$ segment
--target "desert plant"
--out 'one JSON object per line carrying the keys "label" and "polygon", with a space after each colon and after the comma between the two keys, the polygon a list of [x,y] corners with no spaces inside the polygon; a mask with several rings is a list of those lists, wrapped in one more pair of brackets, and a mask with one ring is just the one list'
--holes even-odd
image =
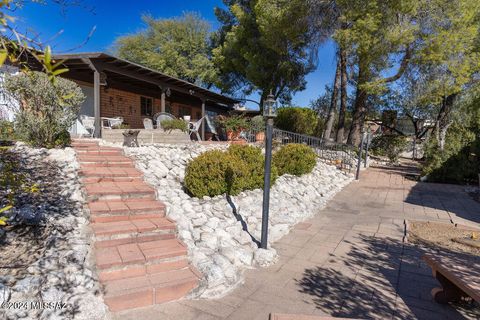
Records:
{"label": "desert plant", "polygon": [[220,116],[217,118],[217,122],[219,126],[223,128],[227,131],[231,131],[236,132],[240,131],[249,127],[249,125],[247,121],[244,116],[240,115],[232,115],[234,116],[224,117]]}
{"label": "desert plant", "polygon": [[258,115],[254,117],[253,117],[250,122],[251,129],[254,131],[264,131],[265,129],[265,120],[262,115]]}
{"label": "desert plant", "polygon": [[188,130],[188,126],[187,122],[182,119],[169,119],[161,121],[161,127],[165,130],[163,131],[167,131],[171,132],[173,130],[180,130],[183,132],[187,132]]}
{"label": "desert plant", "polygon": [[14,140],[15,138],[15,132],[14,127],[12,122],[5,120],[0,120],[0,140]]}
{"label": "desert plant", "polygon": [[379,156],[387,156],[391,163],[396,163],[400,155],[408,146],[408,142],[405,136],[398,135],[394,134],[390,134],[386,135],[380,135],[373,138],[370,146],[371,154]]}
{"label": "desert plant", "polygon": [[[245,190],[251,190],[259,188],[263,188],[264,184],[264,168],[265,158],[261,151],[261,149],[257,147],[246,145],[231,145],[228,150],[228,153],[243,161],[247,164],[249,173],[247,177],[245,177],[246,181],[242,184],[245,186]],[[278,171],[274,164],[272,165],[271,172],[271,176],[270,181],[272,186],[274,184],[278,176]]]}
{"label": "desert plant", "polygon": [[185,173],[184,186],[194,197],[213,196],[225,194],[235,195],[245,189],[246,178],[249,174],[248,169],[248,164],[229,153],[217,150],[212,150],[203,153],[188,163]]}
{"label": "desert plant", "polygon": [[123,124],[117,124],[112,126],[112,129],[130,129],[130,125],[122,123]]}
{"label": "desert plant", "polygon": [[30,144],[36,147],[45,147],[50,148],[60,146],[64,146],[70,140],[65,138],[69,128],[73,125],[77,117],[80,105],[85,98],[80,87],[75,83],[67,79],[59,78],[52,82],[45,73],[37,72],[31,72],[15,75],[7,76],[5,80],[5,90],[21,103],[20,110],[16,115],[15,120],[15,128],[20,138]]}
{"label": "desert plant", "polygon": [[317,156],[313,150],[313,149],[306,145],[300,144],[287,144],[279,149],[273,156],[273,164],[277,167],[279,175],[288,174],[299,176],[304,174],[311,173],[316,164],[316,160]]}

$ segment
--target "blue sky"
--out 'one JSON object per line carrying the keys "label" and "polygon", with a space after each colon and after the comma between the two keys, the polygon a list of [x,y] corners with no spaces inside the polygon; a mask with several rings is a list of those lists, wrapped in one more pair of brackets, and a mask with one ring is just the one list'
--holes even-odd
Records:
{"label": "blue sky", "polygon": [[[202,17],[211,22],[214,29],[219,26],[213,11],[214,7],[223,5],[222,0],[162,0],[154,1],[143,0],[127,1],[123,0],[113,1],[103,1],[83,0],[84,7],[69,7],[63,13],[57,5],[44,5],[29,3],[22,9],[13,13],[19,18],[17,22],[23,32],[28,27],[40,34],[40,39],[46,43],[51,45],[55,53],[78,52],[108,51],[117,36],[132,33],[143,28],[141,16],[147,13],[157,18],[178,16],[187,11],[192,11],[200,13]],[[334,49],[332,44],[328,43],[320,49],[317,70],[307,76],[307,89],[296,94],[293,99],[293,105],[302,106],[308,106],[309,102],[323,93],[326,84],[331,84],[335,70]],[[94,27],[95,31],[87,43],[83,43]]]}

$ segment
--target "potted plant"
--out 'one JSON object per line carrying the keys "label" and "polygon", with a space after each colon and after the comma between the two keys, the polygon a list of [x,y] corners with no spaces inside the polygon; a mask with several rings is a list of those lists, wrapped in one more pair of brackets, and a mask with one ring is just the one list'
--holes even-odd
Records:
{"label": "potted plant", "polygon": [[174,130],[179,130],[185,133],[188,132],[188,122],[187,122],[182,119],[167,119],[162,121],[161,122],[161,128],[162,128],[169,133],[171,133],[173,129]]}
{"label": "potted plant", "polygon": [[250,123],[252,131],[256,132],[255,133],[255,140],[258,142],[263,142],[265,137],[265,121],[263,117],[264,116],[258,115],[252,118]]}
{"label": "potted plant", "polygon": [[227,140],[230,141],[237,140],[242,130],[248,128],[248,124],[246,120],[243,116],[239,115],[232,115],[234,116],[226,117],[218,117],[217,121],[219,125],[220,126],[225,129],[226,134],[227,136]]}

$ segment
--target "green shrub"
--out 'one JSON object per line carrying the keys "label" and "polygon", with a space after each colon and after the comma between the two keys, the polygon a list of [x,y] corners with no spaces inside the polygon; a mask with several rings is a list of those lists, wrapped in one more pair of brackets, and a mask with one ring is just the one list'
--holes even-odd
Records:
{"label": "green shrub", "polygon": [[46,74],[41,72],[31,72],[27,74],[12,75],[5,77],[5,90],[17,100],[21,102],[20,111],[16,114],[15,121],[15,128],[19,138],[36,147],[45,147],[49,148],[65,145],[66,137],[65,133],[73,124],[77,118],[80,105],[85,98],[80,87],[75,83],[69,80],[62,78],[56,78],[54,82],[51,82]]}
{"label": "green shrub", "polygon": [[182,119],[169,119],[161,121],[161,127],[165,130],[163,131],[168,131],[170,132],[175,129],[180,130],[183,132],[187,132],[188,131],[188,127],[187,122]]}
{"label": "green shrub", "polygon": [[277,116],[275,119],[275,126],[279,129],[307,135],[312,135],[316,134],[316,131],[318,119],[317,115],[315,111],[309,108],[287,107],[283,107],[278,109]]}
{"label": "green shrub", "polygon": [[390,162],[394,163],[397,162],[400,155],[408,146],[408,140],[403,136],[392,134],[387,135],[383,135],[377,136],[373,138],[370,145],[370,149],[372,154],[378,156],[385,156],[389,158]]}
{"label": "green shrub", "polygon": [[62,147],[62,148],[67,146],[70,145],[71,141],[70,133],[66,130],[65,130],[61,132],[57,135],[57,136],[52,147]]}
{"label": "green shrub", "polygon": [[253,131],[264,131],[266,126],[264,117],[260,115],[256,115],[258,116],[254,116],[250,121],[250,126]]}
{"label": "green shrub", "polygon": [[235,132],[240,131],[244,129],[249,129],[249,123],[245,118],[243,115],[233,115],[228,117],[224,116],[218,116],[216,121],[218,126],[225,129],[227,131],[231,131]]}
{"label": "green shrub", "polygon": [[231,154],[217,150],[213,150],[203,153],[188,163],[185,173],[184,187],[195,197],[214,196],[226,193],[231,195],[235,195],[246,189],[245,184],[249,175],[248,167],[246,163]]}
{"label": "green shrub", "polygon": [[14,140],[15,138],[15,132],[14,127],[12,122],[5,120],[0,120],[0,140]]}
{"label": "green shrub", "polygon": [[452,183],[476,183],[480,169],[480,134],[480,129],[475,125],[469,125],[465,126],[465,123],[454,123],[447,132],[444,150],[440,150],[438,143],[433,136],[427,142],[424,150],[425,158],[422,169],[422,174],[428,176],[428,180],[433,182]]}
{"label": "green shrub", "polygon": [[[249,173],[244,184],[246,190],[251,190],[259,188],[263,188],[264,184],[264,170],[265,158],[260,148],[252,146],[246,145],[234,145],[234,144],[229,147],[228,152],[235,157],[243,161],[247,164]],[[272,164],[270,181],[272,186],[274,184],[278,176],[278,171],[276,167]]]}
{"label": "green shrub", "polygon": [[311,173],[316,164],[316,160],[317,156],[313,150],[308,146],[301,144],[288,144],[284,146],[273,155],[273,164],[277,167],[279,175],[288,174],[299,176],[304,174]]}

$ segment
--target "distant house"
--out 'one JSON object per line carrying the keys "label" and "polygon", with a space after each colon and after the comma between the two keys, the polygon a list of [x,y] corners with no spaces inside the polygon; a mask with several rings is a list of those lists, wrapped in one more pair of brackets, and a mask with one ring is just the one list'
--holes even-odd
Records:
{"label": "distant house", "polygon": [[[95,137],[101,137],[102,123],[101,118],[122,117],[126,125],[133,129],[138,128],[144,128],[143,118],[152,118],[157,112],[168,112],[179,118],[190,116],[191,121],[199,120],[207,114],[211,116],[228,114],[239,101],[223,95],[203,88],[183,80],[172,77],[140,65],[100,52],[96,53],[82,53],[59,55],[53,57],[56,61],[64,60],[63,65],[70,70],[60,76],[74,81],[81,87],[86,97],[79,114],[88,116],[95,117]],[[41,67],[37,63],[32,63],[32,68],[37,69]],[[10,73],[14,70],[3,70]]]}

